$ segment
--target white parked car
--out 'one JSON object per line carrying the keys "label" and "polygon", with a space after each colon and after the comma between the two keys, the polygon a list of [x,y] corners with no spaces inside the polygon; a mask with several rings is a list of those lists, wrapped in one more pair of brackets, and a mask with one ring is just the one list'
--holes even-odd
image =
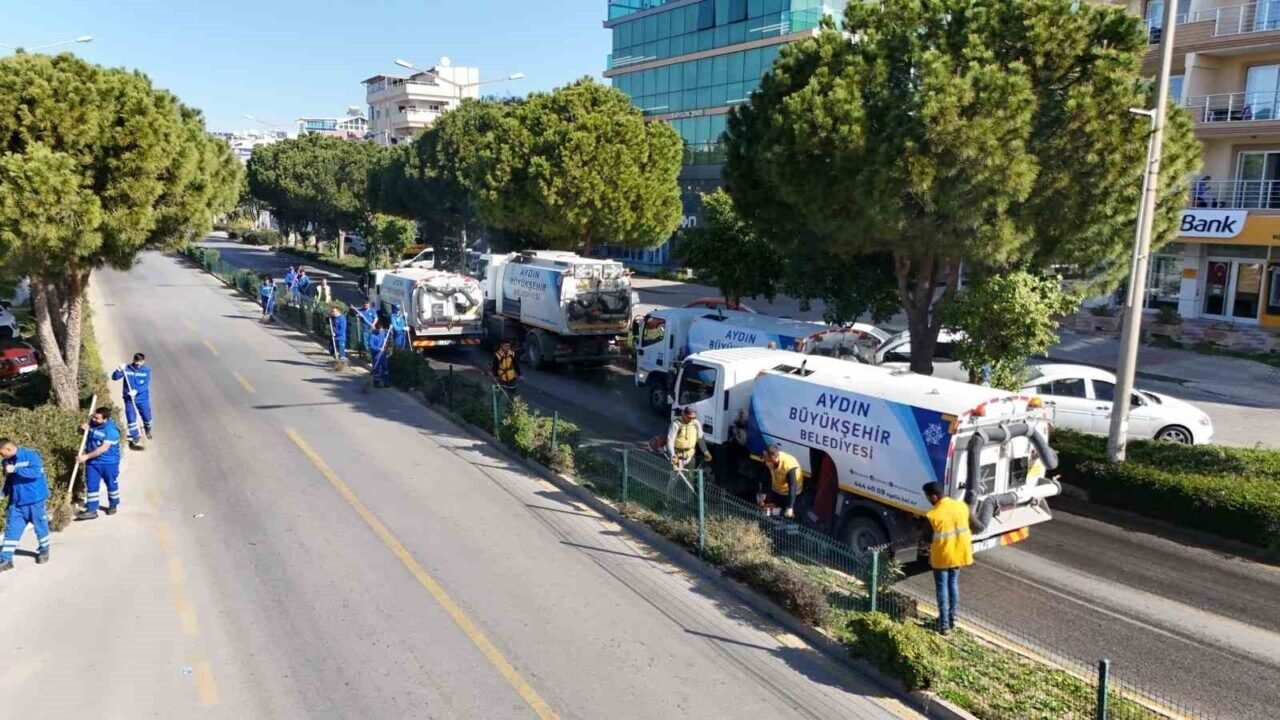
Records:
{"label": "white parked car", "polygon": [[[1068,364],[1047,364],[1033,367],[1023,391],[1039,395],[1052,410],[1056,427],[1097,435],[1108,435],[1116,380],[1115,375],[1108,371],[1088,366]],[[1163,394],[1137,389],[1131,396],[1127,436],[1132,439],[1154,439],[1187,444],[1208,444],[1214,433],[1211,419],[1202,411],[1187,402]]]}
{"label": "white parked car", "polygon": [[[933,360],[933,376],[946,379],[967,382],[969,378],[968,372],[954,356],[954,346],[956,341],[962,337],[962,333],[945,329],[939,332]],[[881,343],[876,351],[874,364],[894,369],[909,370],[911,347],[909,331],[903,331],[889,337]]]}
{"label": "white parked car", "polygon": [[20,331],[18,322],[15,316],[10,310],[10,303],[7,301],[0,301],[0,340],[19,339],[22,337]]}

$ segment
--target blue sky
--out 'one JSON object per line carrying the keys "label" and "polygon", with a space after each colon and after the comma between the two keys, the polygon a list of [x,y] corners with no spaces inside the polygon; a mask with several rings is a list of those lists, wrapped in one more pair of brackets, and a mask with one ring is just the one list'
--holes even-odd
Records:
{"label": "blue sky", "polygon": [[300,116],[338,116],[350,105],[365,106],[361,80],[376,74],[402,71],[391,63],[398,56],[425,67],[448,55],[455,64],[480,67],[483,79],[524,72],[525,80],[489,86],[492,93],[522,95],[530,91],[549,89],[587,74],[600,78],[611,35],[600,26],[607,13],[606,0],[523,1],[519,0],[254,0],[0,0],[0,44],[32,47],[85,34],[94,35],[93,43],[65,46],[85,59],[101,64],[142,70],[159,86],[171,90],[185,102],[204,111],[210,130],[234,130],[261,127],[244,118],[245,114],[291,127]]}

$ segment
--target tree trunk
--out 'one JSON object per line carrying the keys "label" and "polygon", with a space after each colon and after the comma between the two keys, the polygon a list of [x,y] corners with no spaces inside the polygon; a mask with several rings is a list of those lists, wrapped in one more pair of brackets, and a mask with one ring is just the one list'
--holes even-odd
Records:
{"label": "tree trunk", "polygon": [[[66,297],[59,303],[59,295],[51,282],[43,278],[33,278],[31,284],[32,298],[35,311],[37,333],[50,374],[52,387],[57,404],[64,409],[74,410],[79,408],[79,365],[83,308],[83,290],[88,278],[74,272],[66,289]],[[60,342],[55,329],[56,318],[60,316],[65,326],[65,334]],[[57,306],[65,303],[65,309]]]}
{"label": "tree trunk", "polygon": [[[931,375],[933,371],[933,358],[936,350],[938,334],[942,328],[942,311],[954,296],[959,278],[960,260],[951,258],[937,258],[930,256],[915,258],[894,254],[895,272],[900,302],[907,317],[910,335],[911,357],[910,370],[920,374]],[[943,279],[944,287],[941,295],[935,290],[939,279]]]}
{"label": "tree trunk", "polygon": [[593,244],[592,236],[590,232],[586,232],[583,237],[581,251],[580,249],[580,254],[585,257],[589,257]]}
{"label": "tree trunk", "polygon": [[337,234],[336,257],[340,259],[344,257],[345,251],[346,232],[340,229]]}

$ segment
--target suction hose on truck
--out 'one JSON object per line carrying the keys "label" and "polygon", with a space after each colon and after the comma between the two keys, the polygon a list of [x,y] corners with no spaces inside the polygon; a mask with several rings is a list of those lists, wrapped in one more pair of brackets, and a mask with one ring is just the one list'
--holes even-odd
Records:
{"label": "suction hose on truck", "polygon": [[[970,521],[971,531],[977,534],[985,532],[992,519],[997,515],[1000,507],[1018,504],[1020,498],[1019,493],[1014,491],[993,495],[977,500],[975,488],[981,469],[980,455],[987,442],[1002,444],[1016,437],[1028,437],[1038,452],[1047,472],[1058,468],[1058,455],[1048,444],[1042,433],[1026,422],[1018,422],[977,430],[969,441],[967,450],[968,480],[965,501],[970,508]],[[1050,490],[1044,494],[1056,495],[1060,489],[1056,481],[1050,481],[1046,486]],[[1031,497],[1038,497],[1042,495],[1032,489]]]}

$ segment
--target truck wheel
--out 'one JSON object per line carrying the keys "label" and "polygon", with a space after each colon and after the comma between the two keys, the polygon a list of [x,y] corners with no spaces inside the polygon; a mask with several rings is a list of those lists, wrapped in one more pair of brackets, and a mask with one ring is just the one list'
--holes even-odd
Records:
{"label": "truck wheel", "polygon": [[534,370],[542,370],[546,365],[546,360],[542,346],[542,337],[540,333],[530,332],[525,336],[526,356],[529,367]]}
{"label": "truck wheel", "polygon": [[648,403],[651,410],[655,413],[661,416],[666,416],[669,410],[669,406],[667,402],[668,393],[665,380],[659,377],[651,377],[648,381],[646,387],[648,394]]}
{"label": "truck wheel", "polygon": [[867,515],[859,514],[849,518],[844,525],[841,534],[841,540],[846,543],[856,552],[865,553],[884,549],[888,544],[887,534],[879,521]]}

